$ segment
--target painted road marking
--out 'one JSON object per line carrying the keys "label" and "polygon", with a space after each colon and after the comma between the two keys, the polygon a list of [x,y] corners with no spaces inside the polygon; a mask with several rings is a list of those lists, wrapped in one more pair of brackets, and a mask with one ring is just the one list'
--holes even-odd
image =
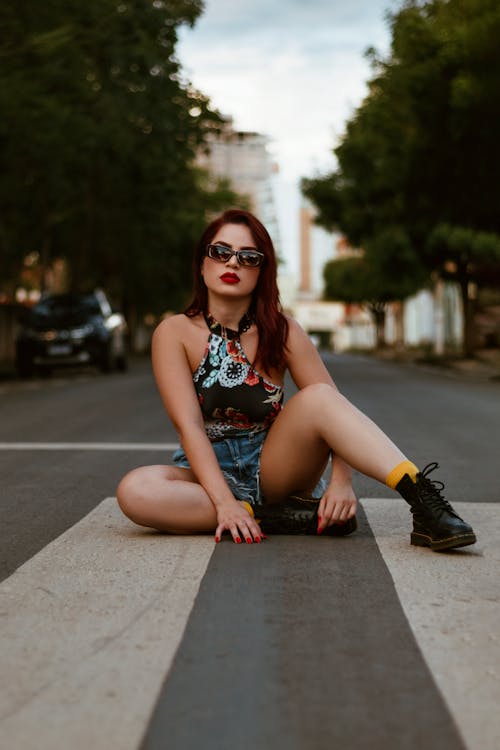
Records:
{"label": "painted road marking", "polygon": [[42,450],[96,450],[125,451],[174,451],[180,447],[179,442],[161,443],[123,443],[101,442],[73,442],[69,443],[59,442],[0,442],[0,450],[27,450],[31,451]]}
{"label": "painted road marking", "polygon": [[0,734],[8,747],[26,750],[56,750],[71,747],[78,750],[137,750],[156,698],[181,638],[202,578],[214,549],[213,539],[207,536],[178,537],[155,533],[135,526],[122,515],[114,498],[107,498],[88,515],[28,561],[0,585],[0,649],[3,690],[0,694]]}
{"label": "painted road marking", "polygon": [[[70,745],[77,750],[138,750],[157,697],[182,637],[215,544],[209,536],[181,537],[162,535],[135,527],[122,516],[113,498],[107,498],[91,513],[23,565],[0,585],[0,651],[3,691],[0,695],[0,734],[9,745],[27,750],[63,750]],[[457,510],[473,524],[480,539],[477,545],[444,554],[409,546],[410,521],[407,506],[395,500],[370,499],[362,502],[380,551],[391,575],[400,601],[419,646],[454,719],[471,750],[496,750],[500,746],[499,629],[500,621],[498,575],[500,552],[496,543],[500,529],[500,504],[457,504]],[[297,585],[289,564],[302,540],[283,541],[287,552],[282,571],[270,569],[268,575],[278,578],[292,596]],[[237,585],[230,570],[226,585]],[[339,553],[326,566],[339,564]],[[353,558],[346,545],[343,557]],[[248,548],[246,555],[265,550]],[[324,553],[326,545],[324,538],[318,541]]]}
{"label": "painted road marking", "polygon": [[198,750],[231,750],[235,748],[273,748],[277,750],[414,750],[423,746],[428,750],[466,750],[458,730],[429,670],[402,608],[392,579],[361,510],[358,533],[345,538],[274,536],[262,545],[219,544],[211,559],[174,662],[160,695],[140,750]]}
{"label": "painted road marking", "polygon": [[475,545],[449,552],[431,553],[428,549],[408,546],[410,526],[407,506],[393,499],[363,499],[362,503],[379,548],[393,578],[400,601],[419,645],[450,710],[470,750],[498,750],[500,743],[500,589],[499,581],[500,561],[500,504],[482,503],[455,503],[457,512],[471,523],[479,540]]}

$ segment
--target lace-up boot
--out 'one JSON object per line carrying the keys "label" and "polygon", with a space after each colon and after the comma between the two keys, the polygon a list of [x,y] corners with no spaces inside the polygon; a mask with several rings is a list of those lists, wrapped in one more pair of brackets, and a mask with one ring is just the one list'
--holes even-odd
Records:
{"label": "lace-up boot", "polygon": [[469,545],[476,542],[476,537],[471,526],[462,519],[454,510],[441,493],[445,485],[441,482],[429,479],[428,475],[438,467],[438,463],[430,463],[421,472],[417,473],[415,483],[407,473],[400,481],[395,488],[409,505],[413,516],[413,531],[411,535],[411,544],[419,546],[427,546],[434,550],[440,550]]}
{"label": "lace-up boot", "polygon": [[[254,507],[255,516],[261,528],[264,533],[287,535],[317,535],[319,499],[298,495],[292,495],[282,502],[273,504],[261,504]],[[342,524],[335,524],[327,527],[322,531],[321,536],[345,536],[354,532],[357,528],[357,522],[355,516]]]}

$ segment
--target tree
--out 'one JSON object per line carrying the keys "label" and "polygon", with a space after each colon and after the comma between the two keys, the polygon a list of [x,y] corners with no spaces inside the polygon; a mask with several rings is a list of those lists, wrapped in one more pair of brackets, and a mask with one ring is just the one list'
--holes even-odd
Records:
{"label": "tree", "polygon": [[[354,245],[366,247],[372,243],[387,268],[398,260],[398,247],[377,241],[386,226],[398,227],[408,237],[414,261],[414,274],[419,275],[418,266],[428,273],[448,274],[451,266],[462,291],[465,316],[464,352],[469,355],[473,348],[471,308],[468,292],[470,282],[481,278],[483,264],[500,264],[500,215],[497,209],[500,191],[495,170],[488,165],[500,163],[500,143],[497,135],[500,122],[500,48],[497,41],[500,30],[500,7],[495,0],[435,0],[426,3],[406,2],[400,10],[391,16],[392,44],[388,59],[380,59],[373,50],[369,50],[374,74],[370,82],[368,95],[347,125],[346,132],[335,152],[339,166],[333,174],[303,181],[304,193],[318,206],[320,223],[340,228]],[[375,262],[375,253],[367,253],[367,262]]]}
{"label": "tree", "polygon": [[[415,273],[414,260],[407,236],[398,227],[388,228],[370,241],[367,249],[361,257],[355,256],[330,261],[325,265],[324,272],[325,288],[324,295],[326,299],[364,305],[372,315],[376,330],[377,347],[383,347],[385,343],[385,317],[388,303],[401,300],[414,293],[424,283],[422,274]],[[397,264],[396,268],[385,267],[384,262],[391,256]]]}
{"label": "tree", "polygon": [[179,24],[193,24],[203,8],[201,0],[132,0],[123,4],[108,0],[91,0],[78,4],[53,0],[40,4],[33,0],[9,1],[0,8],[0,22],[4,32],[0,46],[2,65],[0,76],[0,143],[3,155],[0,183],[0,261],[5,281],[14,277],[27,252],[38,251],[43,265],[49,265],[56,256],[68,260],[72,287],[79,288],[102,284],[126,307],[142,312],[158,312],[181,305],[189,284],[189,258],[194,240],[204,224],[207,212],[235,200],[225,184],[209,187],[206,178],[195,165],[195,155],[210,134],[220,127],[221,117],[211,109],[208,99],[185,82],[175,52]]}

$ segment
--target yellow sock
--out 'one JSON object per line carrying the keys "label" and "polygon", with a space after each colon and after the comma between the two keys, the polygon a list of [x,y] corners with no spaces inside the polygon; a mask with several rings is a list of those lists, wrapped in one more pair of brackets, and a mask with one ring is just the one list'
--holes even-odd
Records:
{"label": "yellow sock", "polygon": [[392,470],[387,476],[385,480],[385,484],[394,490],[405,474],[409,475],[414,483],[416,480],[416,475],[419,471],[416,465],[408,460],[404,460],[392,469]]}
{"label": "yellow sock", "polygon": [[[254,511],[252,506],[249,502],[245,501],[240,501],[243,506],[245,507],[252,518],[256,518],[255,517]],[[255,519],[258,524],[260,524],[260,519]]]}
{"label": "yellow sock", "polygon": [[242,505],[246,508],[251,517],[254,518],[255,516],[253,508],[249,502],[245,501],[240,501]]}

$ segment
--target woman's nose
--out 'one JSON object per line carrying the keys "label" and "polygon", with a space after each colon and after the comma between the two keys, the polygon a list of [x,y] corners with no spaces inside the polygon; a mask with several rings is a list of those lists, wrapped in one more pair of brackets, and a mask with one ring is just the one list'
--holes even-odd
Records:
{"label": "woman's nose", "polygon": [[234,267],[239,265],[237,257],[234,253],[225,264]]}

